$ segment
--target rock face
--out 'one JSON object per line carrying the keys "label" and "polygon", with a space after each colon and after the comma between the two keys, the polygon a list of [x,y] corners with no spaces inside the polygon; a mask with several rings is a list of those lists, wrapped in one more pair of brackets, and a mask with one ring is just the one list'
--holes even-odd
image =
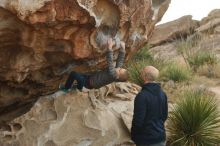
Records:
{"label": "rock face", "polygon": [[149,40],[149,44],[154,46],[159,45],[166,42],[171,42],[175,39],[188,35],[192,34],[199,25],[199,22],[195,20],[192,20],[192,16],[188,15],[189,16],[184,16],[176,20],[163,24],[158,25],[153,32],[153,34],[151,38]]}
{"label": "rock face", "polygon": [[218,33],[218,32],[220,25],[220,9],[218,9],[211,11],[208,15],[208,16],[202,19],[200,23],[201,26],[196,30],[199,32],[203,32],[212,31],[212,29],[215,29],[217,33]]}
{"label": "rock face", "polygon": [[[45,96],[40,98],[29,112],[6,125],[0,130],[0,145],[3,146],[11,145],[22,146],[117,146],[131,146],[131,143],[129,131],[131,124],[133,109],[133,100],[140,87],[129,83],[118,84],[118,83],[101,88],[100,90],[86,92],[74,92],[64,95],[60,95],[60,91],[50,96]],[[126,95],[127,98],[121,98],[121,95]]]}
{"label": "rock face", "polygon": [[153,55],[154,53],[154,58],[157,59],[168,60],[177,56],[179,56],[176,54],[178,54],[177,52],[175,43],[169,43],[165,44],[157,46],[151,48],[150,51]]}
{"label": "rock face", "polygon": [[220,9],[216,9],[212,11],[208,14],[208,16],[202,19],[200,23],[201,25],[206,24],[206,23],[211,21],[217,18],[220,18]]}
{"label": "rock face", "polygon": [[149,0],[57,0],[18,0],[14,1],[8,0],[1,0],[0,3],[0,91],[0,122],[9,120],[27,111],[37,99],[39,96],[52,93],[57,90],[58,86],[65,78],[67,72],[73,70],[83,72],[90,72],[96,70],[106,68],[105,55],[106,49],[104,48],[108,37],[114,37],[117,43],[114,49],[116,53],[118,49],[118,42],[121,40],[126,42],[127,59],[146,43],[148,37],[151,33],[155,25],[162,17],[168,7],[170,0],[154,0],[153,3]]}
{"label": "rock face", "polygon": [[177,48],[178,42],[180,42],[184,40],[182,39],[186,39],[193,42],[197,44],[198,45],[192,46],[194,47],[189,49],[194,50],[198,50],[200,49],[206,51],[210,51],[216,54],[217,57],[220,57],[220,41],[219,43],[220,36],[219,31],[220,33],[220,10],[216,9],[211,12],[210,13],[207,17],[203,18],[200,22],[194,20],[193,21],[191,16],[184,16],[174,21],[163,24],[156,26],[153,32],[153,34],[148,43],[152,45],[152,46],[150,50],[154,55],[155,58],[158,58],[168,60],[172,59],[181,58],[179,54],[178,53]]}

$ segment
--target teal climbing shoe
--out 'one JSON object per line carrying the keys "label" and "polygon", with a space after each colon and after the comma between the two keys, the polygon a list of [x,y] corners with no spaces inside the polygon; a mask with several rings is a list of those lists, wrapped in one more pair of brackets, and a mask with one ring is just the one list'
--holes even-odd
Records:
{"label": "teal climbing shoe", "polygon": [[67,93],[71,90],[65,88],[64,85],[60,85],[59,88],[59,89],[65,93]]}

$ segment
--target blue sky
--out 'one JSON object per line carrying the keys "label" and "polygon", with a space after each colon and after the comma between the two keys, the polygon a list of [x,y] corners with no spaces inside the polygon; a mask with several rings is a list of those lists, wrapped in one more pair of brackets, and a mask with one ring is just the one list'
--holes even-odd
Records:
{"label": "blue sky", "polygon": [[220,0],[171,0],[171,3],[167,11],[163,17],[161,21],[159,24],[171,21],[181,17],[181,16],[188,15],[192,15],[193,17],[193,19],[200,20],[204,17],[208,15],[209,12],[214,9],[220,9]]}

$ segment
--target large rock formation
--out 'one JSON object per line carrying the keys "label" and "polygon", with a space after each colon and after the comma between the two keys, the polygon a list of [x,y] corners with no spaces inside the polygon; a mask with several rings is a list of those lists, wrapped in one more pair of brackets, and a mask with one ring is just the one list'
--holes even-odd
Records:
{"label": "large rock formation", "polygon": [[0,130],[0,145],[3,146],[131,146],[132,144],[130,137],[129,130],[131,126],[131,122],[133,111],[133,100],[140,87],[133,84],[127,83],[117,83],[102,88],[98,91],[73,92],[65,95],[60,95],[61,92],[57,92],[53,95],[41,97],[29,112],[4,125]]}
{"label": "large rock formation", "polygon": [[155,58],[158,58],[168,60],[172,59],[181,58],[178,54],[177,47],[179,42],[183,41],[187,41],[195,43],[196,45],[188,49],[195,50],[209,51],[215,53],[217,57],[220,57],[220,41],[219,43],[220,37],[220,10],[218,9],[217,9],[210,12],[207,17],[203,18],[200,22],[195,20],[194,19],[193,21],[191,16],[184,16],[176,20],[162,24],[156,26],[153,32],[153,34],[149,40],[149,44],[153,46],[151,48],[150,50],[154,55]]}
{"label": "large rock formation", "polygon": [[127,59],[137,50],[145,44],[155,25],[162,17],[168,7],[170,0],[152,0],[136,0],[47,0],[1,0],[0,3],[0,91],[0,122],[9,120],[27,111],[37,99],[40,95],[49,94],[57,90],[58,86],[65,78],[65,73],[72,69],[76,71],[87,72],[102,69],[106,66],[105,57],[105,48],[107,37],[114,37],[117,43],[114,49],[116,53],[118,49],[118,42],[121,40],[126,41]]}
{"label": "large rock formation", "polygon": [[184,36],[192,34],[199,25],[199,22],[195,20],[192,20],[192,16],[190,15],[186,15],[188,16],[184,16],[176,20],[163,24],[158,25],[155,29],[154,28],[153,34],[149,40],[149,44],[153,46],[159,45],[167,42],[171,42],[176,39],[186,37]]}
{"label": "large rock formation", "polygon": [[198,32],[202,32],[213,31],[213,30],[217,33],[219,33],[219,30],[218,32],[220,25],[220,9],[218,9],[211,11],[208,15],[208,16],[202,19],[200,23],[201,26],[197,29]]}

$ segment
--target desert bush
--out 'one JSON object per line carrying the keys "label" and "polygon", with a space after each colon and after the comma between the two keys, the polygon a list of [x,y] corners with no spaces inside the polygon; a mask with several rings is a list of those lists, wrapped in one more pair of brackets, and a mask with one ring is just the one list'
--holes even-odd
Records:
{"label": "desert bush", "polygon": [[153,60],[153,58],[150,53],[149,50],[149,45],[146,45],[146,46],[137,51],[132,57],[129,61],[127,65],[127,68],[129,72],[129,80],[134,83],[140,85],[140,86],[143,85],[143,80],[140,76],[140,71],[148,64]]}
{"label": "desert bush", "polygon": [[143,80],[140,76],[140,73],[143,68],[147,65],[147,62],[144,60],[142,60],[140,61],[135,62],[131,61],[129,62],[127,68],[129,72],[129,80],[134,83],[141,86],[141,84],[142,86],[144,82]]}
{"label": "desert bush", "polygon": [[176,104],[174,106],[169,115],[167,126],[167,130],[169,134],[168,143],[172,146],[213,146],[220,143],[220,115],[217,101],[212,95],[208,94],[201,90],[192,90],[190,91],[186,91]]}
{"label": "desert bush", "polygon": [[[132,60],[128,62],[127,68],[129,72],[129,80],[134,83],[139,85],[143,85],[143,81],[141,77],[140,76],[140,71],[146,66],[153,66],[157,68],[161,73],[163,71],[166,66],[166,61],[158,60],[152,60],[142,59],[144,60],[134,61]],[[157,80],[161,80],[163,79],[162,76]]]}
{"label": "desert bush", "polygon": [[187,64],[195,71],[200,67],[207,64],[209,65],[213,65],[217,64],[218,61],[216,55],[210,51],[204,50],[202,50],[199,46],[195,47],[195,46],[199,44],[197,44],[197,40],[201,40],[201,38],[197,38],[199,39],[188,39],[190,40],[185,39],[181,39],[181,40],[177,42],[176,47],[177,45],[177,52],[182,55],[182,56]]}
{"label": "desert bush", "polygon": [[219,63],[215,65],[209,65],[207,64],[202,66],[197,69],[197,73],[200,75],[205,76],[211,78],[220,78],[220,63]]}
{"label": "desert bush", "polygon": [[188,57],[195,53],[194,50],[191,49],[196,46],[198,44],[198,40],[202,39],[200,37],[196,35],[197,36],[194,36],[188,39],[186,37],[186,39],[182,37],[179,41],[176,42],[177,52],[184,58],[185,62],[189,65],[188,60],[186,59],[190,58]]}
{"label": "desert bush", "polygon": [[140,72],[145,66],[149,66],[150,65],[155,67],[159,70],[163,70],[164,67],[166,67],[166,61],[158,59],[154,59],[150,53],[149,51],[149,47],[147,44],[147,46],[141,49],[137,52],[136,53],[129,61],[127,65],[127,68],[129,72],[129,79],[130,81],[139,85],[142,85],[143,83],[143,81],[141,77],[140,76]]}
{"label": "desert bush", "polygon": [[192,75],[191,70],[187,67],[174,62],[170,62],[172,63],[167,64],[165,69],[163,71],[162,69],[161,78],[164,78],[166,80],[172,80],[176,82],[186,81],[190,79]]}
{"label": "desert bush", "polygon": [[213,65],[217,64],[217,58],[215,54],[211,52],[205,51],[199,50],[201,51],[198,51],[190,56],[189,55],[187,59],[189,64],[194,70],[195,70],[199,68],[199,67],[207,64],[208,65]]}
{"label": "desert bush", "polygon": [[149,51],[150,46],[148,44],[146,45],[135,53],[133,57],[131,59],[132,61],[136,61],[149,60],[153,60],[153,58]]}

